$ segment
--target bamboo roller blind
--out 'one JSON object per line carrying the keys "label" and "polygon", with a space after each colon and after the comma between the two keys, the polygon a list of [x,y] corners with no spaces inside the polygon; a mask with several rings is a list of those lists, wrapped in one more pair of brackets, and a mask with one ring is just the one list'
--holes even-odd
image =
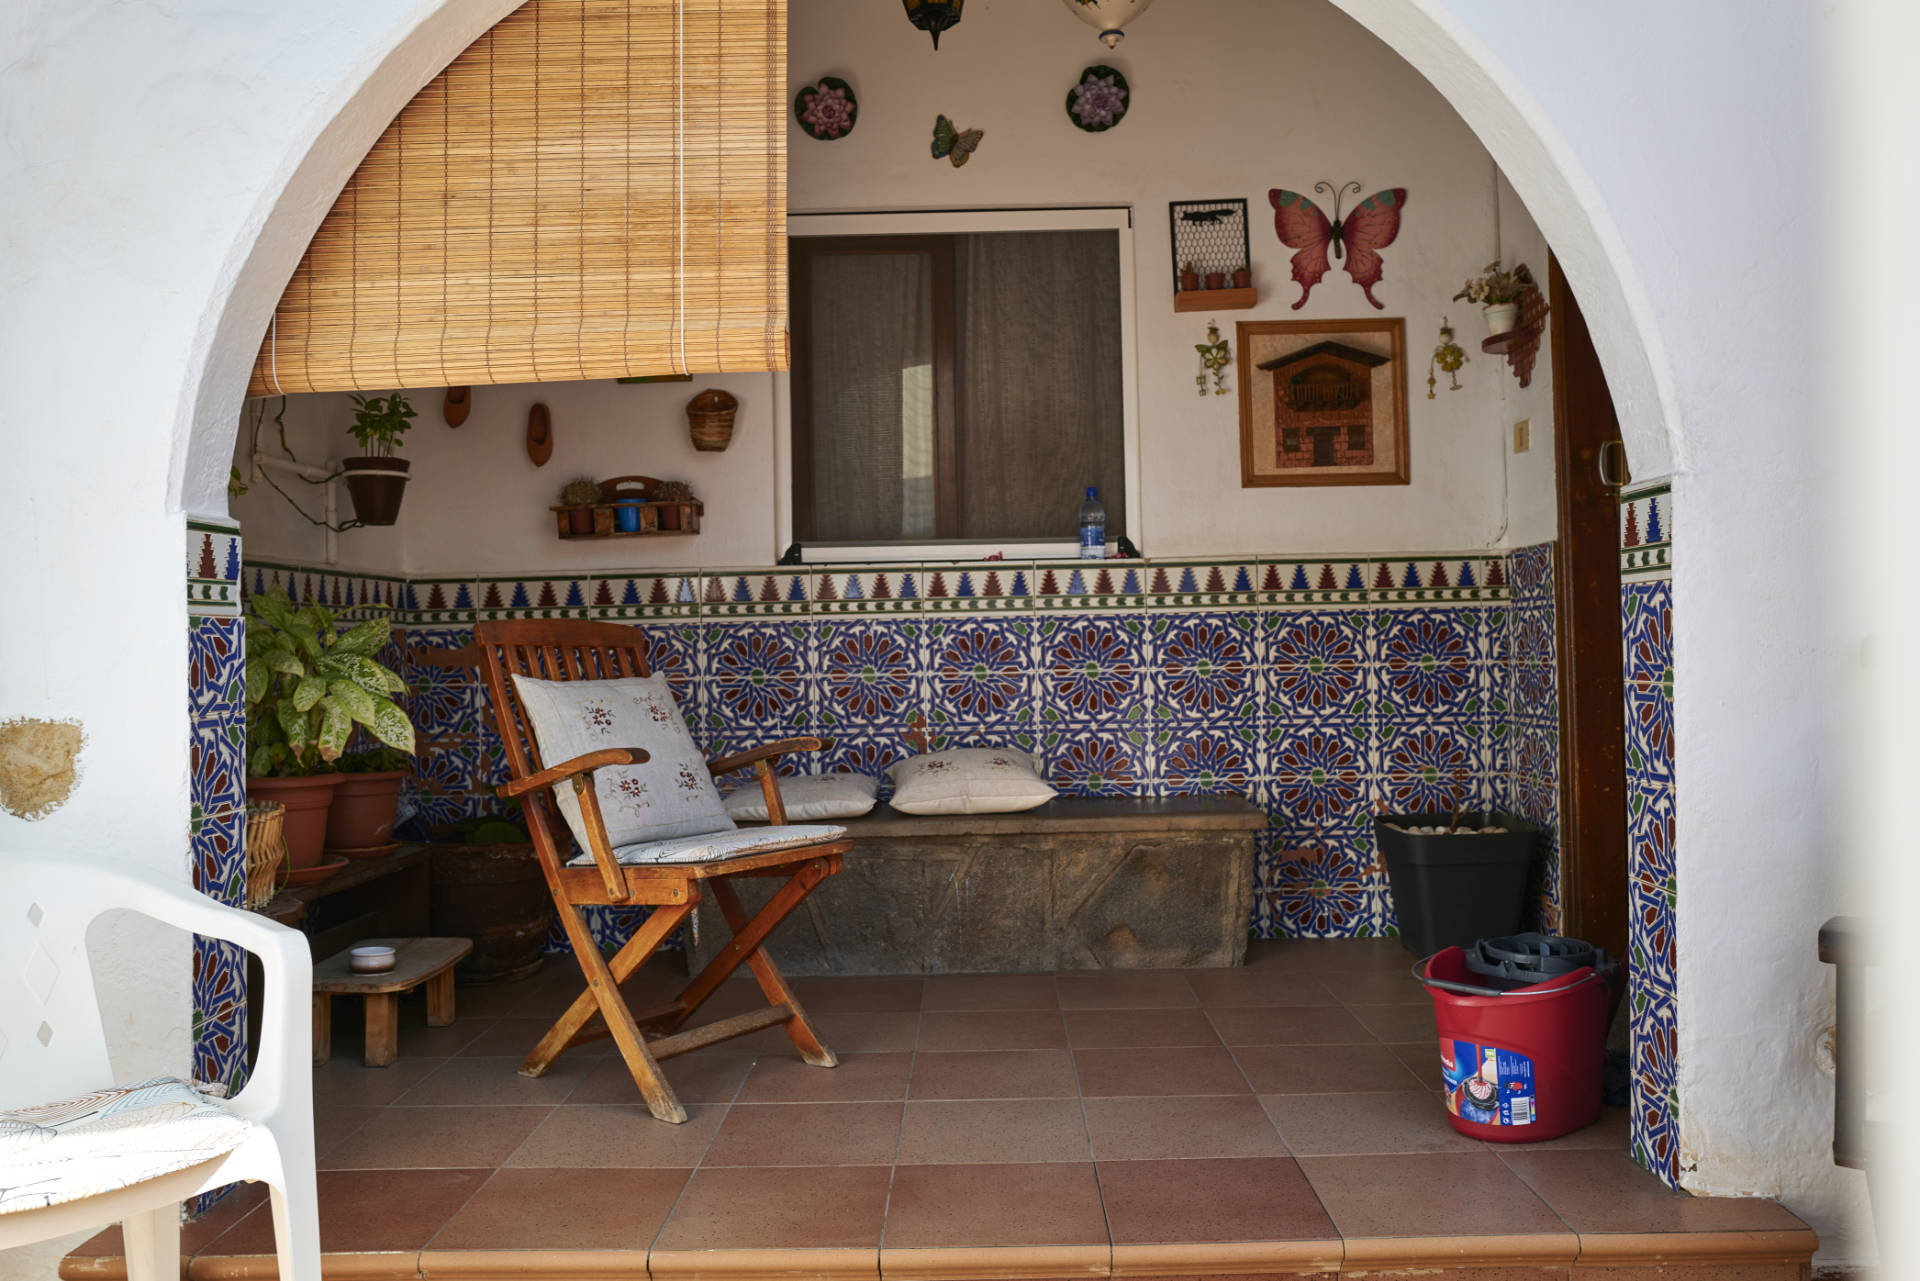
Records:
{"label": "bamboo roller blind", "polygon": [[287,286],[256,360],[248,394],[431,387],[786,368],[785,129],[785,0],[531,0],[474,43],[412,100],[377,141],[330,210]]}

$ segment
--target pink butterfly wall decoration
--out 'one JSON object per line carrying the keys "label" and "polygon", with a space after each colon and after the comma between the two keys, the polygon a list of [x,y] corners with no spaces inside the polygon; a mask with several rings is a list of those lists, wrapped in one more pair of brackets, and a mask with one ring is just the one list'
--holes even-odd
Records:
{"label": "pink butterfly wall decoration", "polygon": [[1335,261],[1344,257],[1344,268],[1377,310],[1385,306],[1373,296],[1372,287],[1383,278],[1383,261],[1378,251],[1394,243],[1408,193],[1403,187],[1378,191],[1342,218],[1339,204],[1348,190],[1357,195],[1362,189],[1360,182],[1350,182],[1337,189],[1324,180],[1315,183],[1314,190],[1335,196],[1335,216],[1330,222],[1324,212],[1304,195],[1278,188],[1269,191],[1278,239],[1297,252],[1291,258],[1293,279],[1302,286],[1302,296],[1291,307],[1297,311],[1304,305],[1312,289],[1330,269],[1329,248]]}

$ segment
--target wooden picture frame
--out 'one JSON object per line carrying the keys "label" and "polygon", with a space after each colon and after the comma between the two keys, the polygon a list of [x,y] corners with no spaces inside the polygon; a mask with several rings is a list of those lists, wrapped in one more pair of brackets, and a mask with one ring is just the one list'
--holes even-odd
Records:
{"label": "wooden picture frame", "polygon": [[1381,319],[1245,321],[1236,324],[1236,361],[1239,368],[1241,487],[1409,484],[1408,405],[1404,318]]}

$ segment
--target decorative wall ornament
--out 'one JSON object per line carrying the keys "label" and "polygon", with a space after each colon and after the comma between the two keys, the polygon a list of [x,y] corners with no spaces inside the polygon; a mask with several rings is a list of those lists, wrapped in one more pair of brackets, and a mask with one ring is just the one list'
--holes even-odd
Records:
{"label": "decorative wall ornament", "polygon": [[1450,385],[1449,390],[1456,391],[1462,389],[1457,380],[1457,371],[1470,359],[1455,340],[1455,335],[1448,318],[1444,317],[1439,332],[1439,342],[1430,359],[1427,399],[1435,399],[1436,369],[1449,373]]}
{"label": "decorative wall ornament", "polygon": [[945,114],[937,115],[931,146],[932,159],[948,158],[955,168],[964,166],[983,138],[985,131],[978,129],[958,130]]}
{"label": "decorative wall ornament", "polygon": [[530,408],[526,433],[526,447],[529,458],[537,466],[543,466],[550,460],[553,449],[553,440],[550,409],[543,403],[536,403]]}
{"label": "decorative wall ornament", "polygon": [[1228,344],[1220,335],[1217,324],[1210,321],[1207,330],[1207,342],[1195,345],[1200,359],[1200,371],[1196,376],[1197,394],[1203,397],[1207,395],[1210,377],[1214,395],[1226,395],[1225,370],[1232,360]]}
{"label": "decorative wall ornament", "polygon": [[906,14],[916,27],[930,33],[934,48],[938,49],[940,34],[945,30],[960,23],[964,0],[902,0]]}
{"label": "decorative wall ornament", "polygon": [[450,428],[457,428],[465,422],[471,410],[471,386],[458,386],[446,388],[443,409],[443,419]]}
{"label": "decorative wall ornament", "polygon": [[1149,8],[1153,0],[1063,0],[1068,10],[1099,33],[1099,39],[1110,49],[1115,48],[1123,37],[1122,28]]}
{"label": "decorative wall ornament", "polygon": [[1086,68],[1077,84],[1067,95],[1066,110],[1077,127],[1088,132],[1103,132],[1118,124],[1125,116],[1129,106],[1130,88],[1124,74],[1109,66],[1098,64]]}
{"label": "decorative wall ornament", "polygon": [[1482,342],[1482,350],[1488,353],[1504,355],[1522,388],[1530,386],[1531,376],[1549,309],[1549,305],[1543,292],[1530,284],[1515,300],[1517,315],[1514,327],[1505,332],[1493,334]]}
{"label": "decorative wall ornament", "polygon": [[1340,209],[1341,198],[1349,192],[1357,195],[1363,188],[1357,180],[1337,187],[1322,179],[1314,184],[1314,191],[1334,196],[1337,205],[1332,221],[1312,201],[1297,193],[1278,188],[1269,190],[1269,200],[1275,210],[1276,235],[1285,245],[1298,251],[1292,257],[1292,278],[1303,287],[1302,296],[1292,306],[1296,311],[1304,305],[1312,289],[1330,269],[1329,248],[1335,261],[1345,258],[1345,269],[1376,309],[1384,309],[1371,290],[1383,277],[1383,264],[1378,252],[1395,241],[1408,191],[1401,187],[1376,192],[1343,218]]}
{"label": "decorative wall ornament", "polygon": [[829,76],[803,87],[795,97],[795,115],[802,130],[816,140],[830,141],[839,139],[852,131],[857,121],[858,103],[853,89],[846,81]]}
{"label": "decorative wall ornament", "polygon": [[[1251,308],[1257,297],[1251,289],[1250,275],[1242,276],[1249,264],[1248,207],[1244,198],[1170,201],[1170,234],[1175,311]],[[1223,288],[1230,277],[1235,280],[1236,292],[1228,292]]]}
{"label": "decorative wall ornament", "polygon": [[1317,320],[1239,322],[1236,360],[1241,369],[1240,392],[1242,487],[1406,484],[1409,480],[1404,319]]}

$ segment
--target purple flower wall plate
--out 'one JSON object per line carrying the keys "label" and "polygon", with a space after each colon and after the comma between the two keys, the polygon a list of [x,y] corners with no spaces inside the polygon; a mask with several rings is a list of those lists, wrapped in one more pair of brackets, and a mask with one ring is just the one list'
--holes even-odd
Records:
{"label": "purple flower wall plate", "polygon": [[834,77],[824,77],[802,88],[795,97],[795,114],[801,128],[813,139],[827,141],[836,140],[851,132],[857,121],[858,107],[857,98],[851,86],[844,81]]}
{"label": "purple flower wall plate", "polygon": [[1066,99],[1066,111],[1076,127],[1088,132],[1102,132],[1118,124],[1127,113],[1130,103],[1130,88],[1124,75],[1110,66],[1094,65],[1085,69],[1079,81],[1069,92]]}

